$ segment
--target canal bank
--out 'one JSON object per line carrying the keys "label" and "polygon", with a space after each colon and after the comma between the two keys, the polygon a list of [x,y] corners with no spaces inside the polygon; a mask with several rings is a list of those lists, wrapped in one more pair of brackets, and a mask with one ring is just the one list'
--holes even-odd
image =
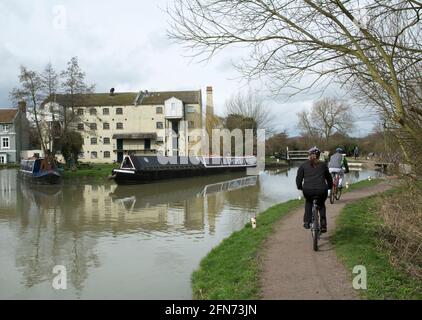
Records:
{"label": "canal bank", "polygon": [[[317,253],[312,251],[310,233],[303,230],[301,221],[303,201],[294,200],[271,207],[257,217],[257,229],[252,229],[249,223],[240,231],[235,233],[215,248],[201,261],[199,269],[192,274],[192,286],[195,299],[316,299],[320,298],[331,299],[357,299],[357,295],[351,287],[351,276],[345,269],[343,265],[339,263],[327,236],[323,236],[321,243],[321,251]],[[389,186],[383,182],[378,186],[381,180],[375,180],[371,179],[352,184],[340,203],[328,207],[329,227],[333,228],[335,218],[347,203],[369,195],[375,192],[385,191]],[[352,239],[340,238],[335,230],[334,236],[346,243]],[[344,233],[343,225],[338,233]],[[362,240],[357,237],[354,242]],[[330,229],[330,236],[334,234]]]}

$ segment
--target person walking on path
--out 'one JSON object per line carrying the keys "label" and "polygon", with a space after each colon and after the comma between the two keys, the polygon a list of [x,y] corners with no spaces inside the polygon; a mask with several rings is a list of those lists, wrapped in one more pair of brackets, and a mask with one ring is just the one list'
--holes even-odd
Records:
{"label": "person walking on path", "polygon": [[357,146],[355,146],[354,151],[354,158],[356,161],[359,156],[359,147]]}

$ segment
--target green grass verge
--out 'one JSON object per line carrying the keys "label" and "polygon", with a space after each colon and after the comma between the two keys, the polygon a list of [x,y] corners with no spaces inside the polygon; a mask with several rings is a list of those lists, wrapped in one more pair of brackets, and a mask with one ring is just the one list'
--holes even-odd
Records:
{"label": "green grass verge", "polygon": [[297,200],[292,200],[287,202],[276,205],[266,210],[257,217],[257,228],[252,230],[250,222],[241,230],[234,233],[215,248],[201,261],[199,269],[193,273],[192,279],[193,299],[259,299],[260,290],[259,287],[259,270],[257,258],[257,253],[263,242],[273,230],[274,223],[293,209],[303,205],[303,201]]}
{"label": "green grass verge", "polygon": [[364,188],[376,185],[380,183],[384,179],[372,179],[370,180],[366,179],[355,183],[351,184],[348,189],[343,188],[343,190],[347,191],[348,192]]}
{"label": "green grass verge", "polygon": [[[384,194],[375,196],[369,197],[347,205],[340,215],[337,220],[337,228],[333,237],[333,241],[338,255],[348,268],[352,272],[354,266],[359,265],[365,266],[367,271],[367,290],[360,290],[361,297],[365,299],[422,299],[422,287],[421,283],[399,270],[390,263],[388,252],[382,249],[378,235],[378,231],[382,226],[383,222],[378,214],[381,209]],[[388,196],[392,192],[387,192]]]}
{"label": "green grass verge", "polygon": [[8,163],[10,164],[1,164],[0,166],[0,170],[3,169],[13,169],[20,168],[20,164],[12,163]]}
{"label": "green grass verge", "polygon": [[112,164],[95,164],[90,168],[81,168],[74,171],[66,169],[63,173],[63,178],[68,179],[74,178],[79,179],[104,179],[111,175],[112,170],[118,167],[118,165]]}

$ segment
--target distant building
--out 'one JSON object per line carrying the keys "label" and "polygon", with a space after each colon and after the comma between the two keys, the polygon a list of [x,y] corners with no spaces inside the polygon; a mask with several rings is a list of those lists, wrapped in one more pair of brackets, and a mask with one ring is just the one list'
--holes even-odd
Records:
{"label": "distant building", "polygon": [[21,102],[19,108],[8,109],[0,108],[0,164],[15,163],[20,162],[20,152],[28,147],[28,130],[25,104]]}
{"label": "distant building", "polygon": [[[78,160],[85,162],[110,163],[116,161],[120,162],[126,154],[151,155],[159,154],[166,155],[177,155],[182,156],[192,154],[199,155],[201,151],[200,144],[201,133],[199,129],[203,129],[203,123],[201,90],[191,91],[177,91],[155,92],[142,91],[138,92],[116,92],[112,88],[109,93],[97,93],[80,95],[76,97],[77,101],[70,101],[70,95],[56,95],[45,104],[47,110],[56,110],[63,106],[73,106],[76,118],[73,122],[73,128],[81,133],[83,140],[83,151]],[[206,99],[212,102],[212,89],[208,86]]]}

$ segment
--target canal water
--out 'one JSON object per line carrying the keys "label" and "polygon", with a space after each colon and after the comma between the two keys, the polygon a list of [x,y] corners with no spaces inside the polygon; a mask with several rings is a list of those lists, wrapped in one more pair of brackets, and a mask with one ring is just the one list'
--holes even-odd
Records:
{"label": "canal water", "polygon": [[[65,184],[61,186],[33,186],[23,183],[18,179],[16,170],[0,170],[0,299],[191,299],[190,278],[192,271],[198,267],[200,261],[210,250],[235,231],[240,229],[256,214],[276,203],[296,198],[300,195],[295,186],[296,167],[287,170],[262,172],[259,176],[247,176],[240,174],[229,174],[176,180],[145,185],[129,186],[118,186],[112,183],[102,184]],[[52,286],[55,275],[52,268],[57,265],[65,266],[67,273],[67,290],[54,290]],[[365,170],[345,175],[349,183],[377,175],[376,171]]]}

